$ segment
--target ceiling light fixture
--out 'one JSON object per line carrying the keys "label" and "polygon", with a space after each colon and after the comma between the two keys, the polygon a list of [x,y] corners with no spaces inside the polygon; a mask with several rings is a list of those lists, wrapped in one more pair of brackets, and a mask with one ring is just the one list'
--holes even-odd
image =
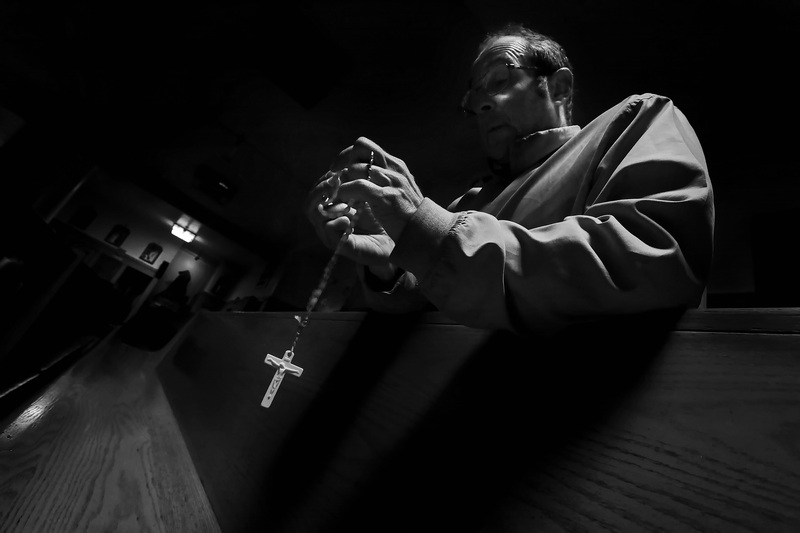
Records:
{"label": "ceiling light fixture", "polygon": [[179,238],[188,243],[190,243],[196,238],[196,234],[186,228],[182,226],[175,222],[172,227],[171,234]]}

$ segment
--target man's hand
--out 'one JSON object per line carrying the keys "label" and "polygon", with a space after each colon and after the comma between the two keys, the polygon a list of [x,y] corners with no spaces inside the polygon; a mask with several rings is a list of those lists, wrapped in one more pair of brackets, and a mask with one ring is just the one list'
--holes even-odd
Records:
{"label": "man's hand", "polygon": [[[341,185],[338,191],[338,198],[351,205],[360,202],[368,202],[372,217],[385,229],[386,234],[394,240],[398,239],[407,222],[413,216],[424,197],[416,183],[414,178],[403,161],[389,154],[369,139],[361,137],[350,147],[341,152],[333,166],[333,170],[341,170]],[[372,166],[368,165],[371,155],[373,159]]]}
{"label": "man's hand", "polygon": [[[375,272],[383,273],[393,270],[388,258],[394,248],[394,239],[398,238],[406,224],[422,201],[423,196],[403,161],[392,156],[368,139],[361,137],[351,146],[341,152],[329,171],[319,179],[308,195],[306,202],[306,214],[320,239],[331,249],[335,248],[344,234],[351,232],[340,250],[343,255],[369,267]],[[371,157],[373,162],[370,167],[369,162]]]}

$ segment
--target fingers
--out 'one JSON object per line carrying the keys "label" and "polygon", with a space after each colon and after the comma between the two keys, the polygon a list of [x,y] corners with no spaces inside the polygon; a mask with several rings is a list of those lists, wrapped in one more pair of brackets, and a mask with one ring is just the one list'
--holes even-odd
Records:
{"label": "fingers", "polygon": [[353,153],[357,161],[367,163],[371,161],[373,165],[384,166],[386,161],[384,150],[378,145],[376,143],[365,137],[359,137],[353,145]]}
{"label": "fingers", "polygon": [[381,167],[376,164],[362,163],[356,163],[342,170],[341,175],[341,184],[359,180],[369,181],[379,186],[385,186],[390,185],[390,180],[387,172]]}
{"label": "fingers", "polygon": [[386,160],[386,154],[382,148],[374,142],[365,137],[359,137],[353,145],[340,152],[330,168],[331,171],[338,171],[351,166],[357,163],[368,163],[373,156],[373,163],[381,166],[385,166]]}
{"label": "fingers", "polygon": [[327,203],[336,198],[339,187],[341,183],[341,172],[330,172],[330,171],[324,175],[318,183],[317,187],[322,203]]}
{"label": "fingers", "polygon": [[340,238],[342,234],[350,231],[351,225],[351,219],[345,216],[341,216],[325,223],[325,229],[334,244]]}
{"label": "fingers", "polygon": [[[307,196],[306,205],[306,214],[316,233],[325,245],[333,249],[338,244],[344,234],[349,234],[353,231],[370,234],[379,229],[374,220],[367,221],[364,227],[355,228],[358,210],[368,208],[362,201],[379,191],[378,183],[384,185],[388,182],[379,170],[380,161],[384,161],[381,148],[365,137],[360,137],[354,144],[341,152],[329,171],[319,178]],[[351,192],[343,196],[341,193],[343,185],[347,185]],[[363,185],[375,188],[371,193],[367,190],[363,190]],[[376,184],[369,183],[372,180],[377,180]],[[356,192],[351,191],[355,186]]]}
{"label": "fingers", "polygon": [[335,172],[330,171],[317,180],[317,184],[312,189],[307,197],[306,204],[306,215],[321,237],[330,229],[342,232],[357,212],[355,208],[348,204],[348,200],[341,201],[338,194],[343,180],[361,179],[371,172],[365,164],[359,164],[354,167]]}
{"label": "fingers", "polygon": [[318,236],[328,247],[332,248],[336,246],[343,234],[352,232],[353,227],[358,211],[345,203],[341,202],[330,202],[326,204],[317,204],[316,208],[313,213],[309,213],[309,218]]}
{"label": "fingers", "polygon": [[333,164],[331,165],[330,170],[335,171],[339,171],[352,166],[358,163],[368,163],[371,156],[373,159],[373,165],[404,175],[410,176],[411,175],[407,166],[403,160],[389,154],[380,146],[369,138],[361,136],[351,146],[340,152]]}
{"label": "fingers", "polygon": [[306,196],[305,209],[307,216],[311,217],[315,215],[318,206],[330,204],[336,198],[341,181],[341,172],[328,172],[319,179]]}
{"label": "fingers", "polygon": [[[379,186],[385,186],[389,184],[388,178],[381,168],[368,164],[358,163],[337,172],[330,171],[317,181],[317,185],[313,187],[307,198],[306,211],[309,216],[314,216],[314,210],[329,218],[332,213],[341,214],[343,208],[350,208],[345,204],[349,203],[350,197],[341,201],[339,193],[341,187],[344,182],[350,182],[361,180],[374,183]],[[335,205],[337,209],[329,209]]]}
{"label": "fingers", "polygon": [[338,201],[355,207],[359,209],[363,203],[368,203],[377,200],[381,193],[382,189],[388,182],[373,166],[370,172],[370,179],[367,179],[365,164],[352,167],[349,167],[343,175],[343,181],[339,189],[337,197]]}
{"label": "fingers", "polygon": [[340,239],[343,233],[349,232],[357,213],[357,211],[344,203],[338,202],[332,202],[327,204],[317,204],[316,208],[308,214],[308,218],[318,236],[324,243],[330,247],[335,246],[336,242]]}
{"label": "fingers", "polygon": [[317,209],[322,216],[328,219],[336,219],[340,217],[345,217],[352,218],[357,212],[356,210],[345,203],[330,203],[326,205],[318,204]]}
{"label": "fingers", "polygon": [[330,249],[335,249],[343,235],[350,232],[350,220],[346,217],[340,217],[329,221],[318,227],[317,233],[321,241]]}

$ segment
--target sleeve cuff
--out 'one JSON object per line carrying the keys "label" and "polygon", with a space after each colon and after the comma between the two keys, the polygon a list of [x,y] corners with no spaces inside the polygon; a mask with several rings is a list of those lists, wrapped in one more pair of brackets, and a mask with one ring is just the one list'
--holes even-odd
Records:
{"label": "sleeve cuff", "polygon": [[449,211],[426,197],[405,227],[397,242],[391,256],[392,262],[415,274],[418,279],[423,279],[427,273],[438,260],[442,241],[446,238],[458,220],[458,214]]}

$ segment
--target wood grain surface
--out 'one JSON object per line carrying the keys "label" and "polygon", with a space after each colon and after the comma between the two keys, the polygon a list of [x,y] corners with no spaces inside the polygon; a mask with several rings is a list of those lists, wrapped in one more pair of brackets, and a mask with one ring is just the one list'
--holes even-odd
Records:
{"label": "wood grain surface", "polygon": [[259,405],[274,370],[263,362],[267,352],[280,354],[291,343],[295,321],[290,313],[220,313],[201,315],[181,345],[164,359],[158,372],[223,531],[317,532],[322,531],[651,531],[800,532],[800,335],[794,334],[786,313],[778,311],[773,333],[767,311],[686,315],[675,331],[652,329],[637,323],[578,331],[557,339],[518,339],[457,326],[433,316],[421,317],[418,321],[359,313],[314,314],[292,361],[305,369],[300,378],[287,377],[269,410]]}
{"label": "wood grain surface", "polygon": [[99,346],[46,389],[30,404],[4,421],[0,438],[0,531],[5,533],[58,532],[219,532],[218,526],[154,370],[164,353],[142,351],[111,339]]}

